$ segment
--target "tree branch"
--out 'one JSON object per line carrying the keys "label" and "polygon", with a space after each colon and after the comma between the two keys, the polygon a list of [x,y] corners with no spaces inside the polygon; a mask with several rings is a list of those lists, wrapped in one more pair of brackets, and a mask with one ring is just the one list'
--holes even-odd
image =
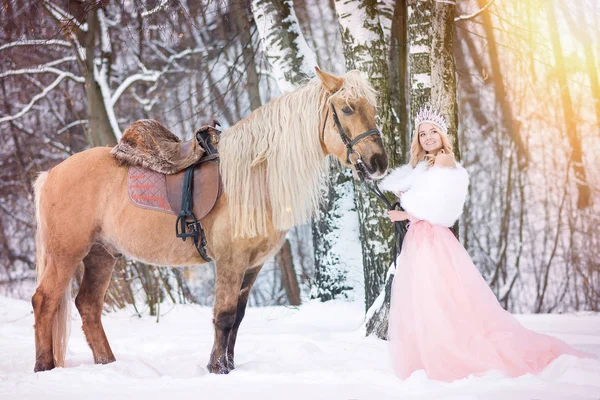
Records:
{"label": "tree branch", "polygon": [[33,99],[20,111],[16,114],[0,118],[0,123],[10,121],[19,118],[28,112],[39,100],[43,98],[51,91],[56,87],[66,78],[70,78],[76,80],[74,75],[67,73],[62,72],[57,78],[57,79],[48,86],[40,93],[33,97]]}
{"label": "tree branch", "polygon": [[57,131],[57,135],[59,135],[69,129],[75,126],[87,124],[88,122],[87,118],[86,120],[77,120],[70,123],[59,130]]}
{"label": "tree branch", "polygon": [[166,64],[161,71],[152,70],[148,70],[140,63],[143,73],[140,73],[130,76],[124,80],[114,92],[110,99],[113,106],[114,106],[124,92],[132,85],[136,82],[140,81],[153,82],[157,82],[160,77],[167,73],[170,68],[178,59],[186,57],[186,56],[203,52],[206,50],[197,48],[195,49],[187,49],[171,56],[166,60]]}
{"label": "tree branch", "polygon": [[74,75],[72,73],[63,71],[52,67],[48,67],[43,65],[37,67],[31,68],[26,68],[18,70],[11,70],[0,74],[0,79],[10,76],[23,75],[27,74],[31,74],[52,73],[58,75],[64,75],[64,77],[72,80],[79,83],[85,83],[85,78]]}
{"label": "tree branch", "polygon": [[479,15],[483,12],[493,4],[495,0],[490,0],[486,5],[479,10],[474,13],[470,14],[465,14],[455,18],[453,22],[457,22],[464,21],[476,18]]}
{"label": "tree branch", "polygon": [[159,11],[164,8],[168,4],[168,0],[162,0],[159,5],[158,5],[152,9],[142,12],[141,16],[143,17],[147,17]]}
{"label": "tree branch", "polygon": [[38,46],[42,45],[46,46],[53,45],[65,47],[69,48],[71,47],[71,43],[67,41],[62,40],[50,39],[46,40],[42,39],[34,39],[30,40],[23,40],[15,42],[8,43],[0,46],[0,51],[11,48],[15,47],[24,46]]}

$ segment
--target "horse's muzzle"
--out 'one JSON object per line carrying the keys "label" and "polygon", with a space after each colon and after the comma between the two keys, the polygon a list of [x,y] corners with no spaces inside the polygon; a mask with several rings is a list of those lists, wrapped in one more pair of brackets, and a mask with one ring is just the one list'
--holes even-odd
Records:
{"label": "horse's muzzle", "polygon": [[372,180],[377,180],[383,177],[387,171],[388,165],[388,156],[384,153],[377,153],[372,156],[366,161],[364,163],[369,176],[367,177]]}

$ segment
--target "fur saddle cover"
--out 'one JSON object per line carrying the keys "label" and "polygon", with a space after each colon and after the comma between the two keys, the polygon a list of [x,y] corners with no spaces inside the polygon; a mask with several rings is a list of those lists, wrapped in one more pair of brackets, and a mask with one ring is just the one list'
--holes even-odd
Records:
{"label": "fur saddle cover", "polygon": [[[206,151],[198,142],[195,134],[192,140],[182,143],[179,138],[163,125],[155,120],[146,119],[134,122],[125,130],[119,143],[111,150],[111,154],[119,163],[129,166],[139,166],[167,175],[178,173],[200,160]],[[207,125],[202,127],[199,131],[214,129],[214,127]]]}
{"label": "fur saddle cover", "polygon": [[418,219],[427,221],[431,223],[451,227],[462,213],[463,207],[468,194],[469,178],[467,172],[458,162],[456,168],[436,166],[429,167],[426,162],[421,162],[413,168],[408,164],[394,170],[382,180],[379,186],[382,190],[392,192],[398,196],[404,210]]}

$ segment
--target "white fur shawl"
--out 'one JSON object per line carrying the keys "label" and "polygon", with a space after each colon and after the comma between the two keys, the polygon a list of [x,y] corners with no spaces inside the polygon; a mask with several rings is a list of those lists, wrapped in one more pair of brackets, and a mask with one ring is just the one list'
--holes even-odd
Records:
{"label": "white fur shawl", "polygon": [[384,178],[379,186],[383,190],[393,192],[397,195],[403,192],[400,198],[402,207],[410,214],[421,220],[425,220],[433,224],[443,225],[448,227],[452,226],[461,215],[468,191],[469,178],[465,169],[459,163],[455,168],[436,166],[428,167],[425,162],[420,162],[414,169],[408,164],[394,170]]}

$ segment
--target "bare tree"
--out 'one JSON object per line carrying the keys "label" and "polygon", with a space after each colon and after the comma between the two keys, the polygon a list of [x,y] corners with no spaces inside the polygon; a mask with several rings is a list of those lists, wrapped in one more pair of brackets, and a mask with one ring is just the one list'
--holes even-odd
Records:
{"label": "bare tree", "polygon": [[491,19],[491,12],[487,0],[478,0],[479,5],[482,9],[481,16],[483,23],[482,25],[485,32],[489,54],[491,73],[491,77],[494,83],[495,95],[501,114],[502,128],[515,144],[517,151],[520,166],[525,167],[529,161],[529,155],[520,133],[518,121],[515,120],[506,90],[506,85],[499,58],[496,40]]}
{"label": "bare tree", "polygon": [[564,58],[558,30],[555,12],[553,3],[549,1],[546,6],[550,30],[550,34],[556,66],[556,73],[557,79],[561,92],[562,106],[566,128],[565,133],[571,146],[572,151],[570,157],[575,175],[576,182],[578,190],[578,208],[585,208],[589,206],[591,201],[591,195],[589,186],[587,182],[586,173],[582,158],[583,157],[581,141],[578,134],[577,122],[573,108],[568,82],[566,74]]}

